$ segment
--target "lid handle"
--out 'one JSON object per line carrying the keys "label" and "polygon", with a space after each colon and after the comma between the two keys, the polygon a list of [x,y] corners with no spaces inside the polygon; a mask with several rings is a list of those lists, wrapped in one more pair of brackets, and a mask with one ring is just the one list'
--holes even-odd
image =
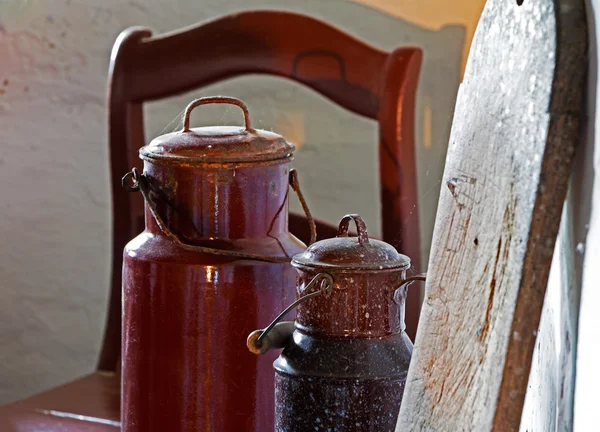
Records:
{"label": "lid handle", "polygon": [[357,214],[349,214],[344,216],[340,222],[338,229],[337,237],[348,237],[348,232],[350,221],[354,221],[357,229],[359,245],[364,246],[369,245],[369,239],[366,225],[363,219]]}
{"label": "lid handle", "polygon": [[237,98],[224,96],[214,96],[212,97],[202,97],[191,102],[186,108],[184,114],[183,128],[182,132],[189,132],[190,116],[193,109],[201,105],[212,104],[229,104],[237,106],[243,111],[245,126],[246,131],[252,131],[251,123],[248,109],[244,102]]}

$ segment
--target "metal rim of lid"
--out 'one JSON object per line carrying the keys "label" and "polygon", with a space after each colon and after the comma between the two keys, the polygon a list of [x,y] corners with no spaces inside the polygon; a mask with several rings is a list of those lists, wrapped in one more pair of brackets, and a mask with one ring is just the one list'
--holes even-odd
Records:
{"label": "metal rim of lid", "polygon": [[411,265],[409,257],[403,256],[407,258],[407,262],[393,266],[370,266],[372,267],[347,266],[334,264],[320,263],[306,263],[293,259],[291,263],[294,268],[321,271],[326,271],[330,273],[368,273],[375,272],[379,273],[388,272],[392,273],[393,272],[407,271]]}
{"label": "metal rim of lid", "polygon": [[[290,162],[294,157],[295,146],[287,141],[288,146],[278,151],[267,154],[247,155],[243,157],[232,157],[228,156],[220,157],[209,157],[211,158],[187,156],[165,153],[157,153],[149,150],[147,145],[139,149],[139,154],[140,159],[152,162],[157,162],[176,165],[205,166],[227,164],[231,164],[242,165],[246,164],[255,165],[270,165]],[[175,133],[185,133],[180,131]],[[196,128],[192,130],[203,128]]]}

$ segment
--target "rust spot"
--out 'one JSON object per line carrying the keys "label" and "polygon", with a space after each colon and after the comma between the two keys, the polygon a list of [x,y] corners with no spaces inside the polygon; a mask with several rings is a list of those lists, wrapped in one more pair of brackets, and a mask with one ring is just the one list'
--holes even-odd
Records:
{"label": "rust spot", "polygon": [[502,238],[500,238],[498,242],[496,259],[495,260],[495,267],[494,272],[495,274],[496,270],[499,260],[499,258],[502,246]]}
{"label": "rust spot", "polygon": [[433,358],[431,358],[425,366],[424,369],[430,376],[433,369],[435,363],[435,359]]}
{"label": "rust spot", "polygon": [[3,89],[0,89],[0,95],[2,95],[6,93],[7,92]]}
{"label": "rust spot", "polygon": [[[467,388],[471,388],[475,377],[475,375],[471,374],[469,381],[467,384]],[[459,387],[456,387],[453,393],[454,394],[455,394]],[[469,368],[471,368],[472,364],[471,362],[469,365]]]}
{"label": "rust spot", "polygon": [[55,44],[51,42],[49,44],[48,42],[48,46],[50,49],[54,49],[55,48]]}
{"label": "rust spot", "polygon": [[453,231],[453,225],[455,217],[455,213],[453,213],[449,224],[448,227],[447,233],[446,244],[449,245],[451,244],[451,239]]}
{"label": "rust spot", "polygon": [[[502,235],[504,235],[504,250],[502,250],[503,242],[502,236],[498,241],[497,251],[494,266],[492,277],[490,283],[490,289],[484,322],[481,330],[480,340],[484,339],[489,329],[489,322],[491,310],[493,304],[493,300],[498,279],[503,276],[510,249],[509,247],[511,243],[513,234],[515,215],[515,211],[518,201],[515,197],[505,210],[502,231]],[[501,260],[501,256],[504,264],[500,270],[498,267]],[[486,265],[484,272],[488,271],[488,265]]]}
{"label": "rust spot", "polygon": [[4,79],[3,81],[3,85],[6,86],[10,85],[9,84],[9,80],[8,79]]}
{"label": "rust spot", "polygon": [[467,236],[468,230],[468,229],[471,217],[470,214],[466,219],[465,221],[463,233],[463,240],[464,242]]}
{"label": "rust spot", "polygon": [[438,404],[441,401],[444,391],[445,382],[447,377],[444,377],[443,382],[442,380],[440,392],[437,402]]}
{"label": "rust spot", "polygon": [[450,191],[455,198],[457,194],[456,190],[457,182],[455,178],[453,178],[447,181],[447,186]]}
{"label": "rust spot", "polygon": [[483,340],[486,336],[488,332],[489,328],[489,322],[491,310],[493,305],[493,301],[497,282],[497,268],[499,263],[502,246],[502,238],[500,238],[498,242],[497,251],[492,278],[490,284],[490,289],[484,322],[481,329],[480,340]]}
{"label": "rust spot", "polygon": [[220,170],[215,173],[215,180],[214,180],[216,185],[227,185],[232,183],[233,181],[233,171],[229,170]]}
{"label": "rust spot", "polygon": [[165,179],[164,188],[167,194],[171,196],[175,194],[178,185],[174,175],[172,173],[168,173]]}
{"label": "rust spot", "polygon": [[24,86],[23,91],[24,89],[24,92],[28,93],[30,89],[28,85]]}

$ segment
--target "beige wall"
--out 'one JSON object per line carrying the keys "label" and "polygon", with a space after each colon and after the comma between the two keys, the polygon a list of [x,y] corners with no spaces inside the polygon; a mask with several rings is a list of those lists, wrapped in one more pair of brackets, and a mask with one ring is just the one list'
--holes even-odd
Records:
{"label": "beige wall", "polygon": [[463,70],[466,63],[470,45],[482,10],[485,4],[485,0],[456,0],[452,1],[426,0],[353,0],[359,3],[367,5],[431,30],[436,30],[448,25],[462,25],[465,29],[465,36],[462,59],[463,63]]}

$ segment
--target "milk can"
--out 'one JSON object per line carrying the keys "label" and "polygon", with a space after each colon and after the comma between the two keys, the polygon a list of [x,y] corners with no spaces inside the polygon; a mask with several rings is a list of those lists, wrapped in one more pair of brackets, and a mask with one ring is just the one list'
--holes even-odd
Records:
{"label": "milk can", "polygon": [[[231,98],[215,97],[196,100],[185,110],[183,130],[158,137],[139,151],[144,163],[144,173],[133,171],[122,179],[126,190],[142,192],[146,202],[146,230],[128,244],[124,252],[123,283],[122,423],[124,432],[177,432],[181,431],[218,432],[265,432],[273,429],[273,362],[277,355],[255,357],[244,348],[247,333],[258,326],[260,318],[273,315],[294,299],[296,274],[289,262],[291,257],[305,249],[305,245],[288,232],[288,185],[298,191],[296,175],[290,168],[294,146],[275,133],[252,129],[247,108],[241,101]],[[210,103],[226,103],[241,107],[246,127],[189,127],[191,111],[197,106]]]}
{"label": "milk can", "polygon": [[[389,244],[369,238],[364,221],[357,215],[347,215],[341,220],[337,238],[319,241],[293,258],[292,263],[298,273],[297,300],[279,315],[273,323],[265,329],[251,333],[247,341],[248,348],[256,354],[263,354],[274,348],[284,348],[274,365],[276,374],[275,393],[275,431],[282,432],[330,431],[345,432],[381,432],[394,431],[404,388],[413,345],[404,331],[404,303],[409,282],[425,279],[423,275],[407,278],[407,271],[410,267],[410,258],[400,254]],[[293,307],[297,307],[296,323],[278,321]],[[348,227],[352,220],[357,224],[358,237],[348,237]]]}

